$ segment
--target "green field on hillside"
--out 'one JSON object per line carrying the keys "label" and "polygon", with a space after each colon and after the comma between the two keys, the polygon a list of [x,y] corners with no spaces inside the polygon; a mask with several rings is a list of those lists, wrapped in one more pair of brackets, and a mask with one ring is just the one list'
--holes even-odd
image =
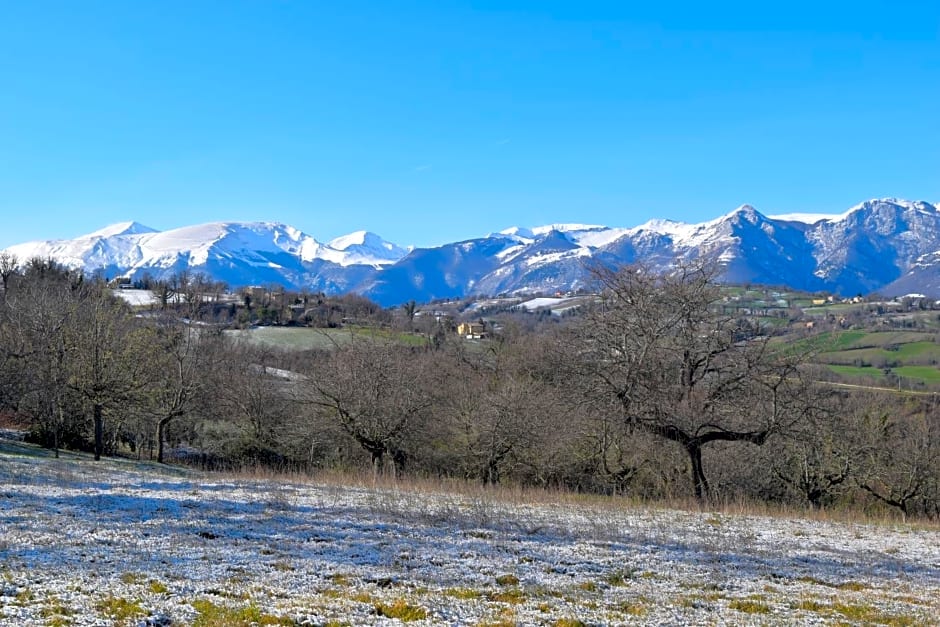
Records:
{"label": "green field on hillside", "polygon": [[940,345],[933,342],[921,341],[894,345],[889,348],[861,348],[821,353],[818,359],[825,363],[851,365],[899,365],[909,362],[915,362],[919,365],[931,365],[940,363]]}
{"label": "green field on hillside", "polygon": [[[933,366],[901,366],[888,371],[904,380],[929,384],[940,383],[940,368]],[[869,366],[864,367],[841,365],[827,365],[829,369],[849,380],[868,379],[873,379],[879,382],[886,382],[888,376],[883,369]]]}
{"label": "green field on hillside", "polygon": [[933,366],[902,366],[892,369],[892,372],[903,378],[910,379],[917,379],[922,380],[927,383],[935,383],[940,382],[940,368]]}
{"label": "green field on hillside", "polygon": [[940,346],[937,342],[938,336],[934,333],[914,331],[864,331],[853,330],[826,333],[795,342],[793,347],[818,351],[813,360],[849,380],[864,378],[885,379],[888,373],[906,379],[927,384],[940,383]]}
{"label": "green field on hillside", "polygon": [[880,348],[893,350],[904,345],[918,343],[933,344],[940,338],[935,332],[915,331],[879,331],[847,330],[845,331],[828,331],[803,339],[794,342],[793,347],[801,349],[829,353],[850,350],[873,348]]}
{"label": "green field on hillside", "polygon": [[885,377],[883,370],[871,367],[864,367],[837,365],[827,365],[831,371],[846,377],[853,378],[861,377],[879,379],[884,379]]}

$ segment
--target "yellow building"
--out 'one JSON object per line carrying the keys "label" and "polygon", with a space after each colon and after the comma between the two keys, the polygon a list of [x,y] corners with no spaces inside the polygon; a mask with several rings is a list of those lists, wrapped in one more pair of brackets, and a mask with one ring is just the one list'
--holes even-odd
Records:
{"label": "yellow building", "polygon": [[457,325],[457,334],[468,339],[478,339],[484,337],[485,333],[485,325],[481,322],[464,322]]}

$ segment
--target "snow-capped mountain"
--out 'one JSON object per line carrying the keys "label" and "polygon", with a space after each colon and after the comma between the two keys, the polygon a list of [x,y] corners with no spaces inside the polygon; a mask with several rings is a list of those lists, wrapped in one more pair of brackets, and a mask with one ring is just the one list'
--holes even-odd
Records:
{"label": "snow-capped mountain", "polygon": [[617,265],[640,262],[665,271],[679,261],[705,259],[718,263],[726,282],[780,285],[809,291],[824,290],[849,295],[879,291],[887,295],[917,292],[940,296],[940,211],[934,204],[888,199],[866,201],[839,215],[797,214],[769,217],[746,204],[717,219],[695,225],[659,219],[629,229],[573,224],[557,224],[534,228],[512,227],[486,237],[413,252],[359,286],[358,291],[384,304],[481,294],[555,292],[590,288],[588,267],[592,264]]}
{"label": "snow-capped mountain", "polygon": [[258,222],[245,223],[219,222],[183,227],[161,232],[133,222],[113,225],[76,239],[32,242],[14,246],[6,249],[21,259],[50,257],[67,266],[110,277],[117,276],[165,278],[183,270],[202,273],[233,286],[268,284],[280,284],[295,289],[308,289],[336,292],[349,290],[379,268],[394,263],[408,252],[369,232],[358,232],[325,244],[292,227],[278,223]]}
{"label": "snow-capped mountain", "polygon": [[478,238],[431,248],[408,250],[363,230],[323,243],[292,227],[276,223],[212,223],[159,232],[134,222],[113,225],[74,240],[34,242],[8,248],[19,258],[52,257],[66,265],[110,276],[166,276],[183,269],[202,272],[233,286],[279,283],[293,289],[361,293],[384,305],[483,294],[557,292],[589,287],[591,264],[616,265],[639,262],[664,270],[683,260],[705,259],[718,263],[727,282],[783,285],[802,290],[825,290],[847,295],[877,291],[887,295],[917,292],[940,297],[940,208],[932,203],[885,198],[863,202],[838,215],[798,214],[767,216],[746,204],[719,218],[696,225],[659,219],[631,228],[578,224],[553,224],[533,228],[513,227]]}
{"label": "snow-capped mountain", "polygon": [[854,207],[840,219],[821,221],[809,235],[814,246],[817,269],[815,273],[833,290],[842,293],[867,293],[878,290],[890,295],[905,292],[894,284],[904,279],[907,284],[936,283],[940,273],[940,269],[931,258],[940,251],[940,207],[924,202],[912,202],[895,199],[866,201]]}

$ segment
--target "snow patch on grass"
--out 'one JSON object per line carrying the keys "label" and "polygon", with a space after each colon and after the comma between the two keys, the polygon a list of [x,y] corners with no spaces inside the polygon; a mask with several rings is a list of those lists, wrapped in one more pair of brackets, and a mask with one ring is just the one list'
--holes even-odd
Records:
{"label": "snow patch on grass", "polygon": [[622,623],[691,624],[840,623],[850,619],[924,625],[940,614],[940,533],[911,525],[866,525],[591,504],[506,502],[495,498],[383,488],[343,487],[312,482],[235,479],[117,460],[96,463],[81,455],[65,454],[58,461],[27,445],[0,442],[0,625],[49,624],[212,624],[398,624],[615,624]]}

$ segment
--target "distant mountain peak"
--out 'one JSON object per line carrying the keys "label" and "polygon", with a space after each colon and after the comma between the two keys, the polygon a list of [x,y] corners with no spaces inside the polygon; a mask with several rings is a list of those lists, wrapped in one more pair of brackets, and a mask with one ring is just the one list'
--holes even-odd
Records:
{"label": "distant mountain peak", "polygon": [[743,204],[719,219],[725,221],[743,219],[753,224],[766,219],[764,215],[756,209],[751,204]]}
{"label": "distant mountain peak", "polygon": [[538,238],[554,232],[566,234],[570,233],[575,239],[579,233],[584,233],[608,230],[609,227],[601,225],[595,225],[576,223],[555,223],[532,227],[523,227],[515,226],[504,229],[498,232],[498,235],[509,236],[519,238],[525,240],[534,240]]}
{"label": "distant mountain peak", "polygon": [[532,229],[523,227],[513,226],[500,231],[498,234],[518,237],[528,239],[534,239],[535,235]]}
{"label": "distant mountain peak", "polygon": [[347,250],[353,247],[365,247],[370,249],[387,251],[395,255],[404,254],[404,249],[397,245],[387,241],[378,235],[372,232],[364,230],[359,230],[346,235],[335,238],[327,243],[328,247],[338,250]]}
{"label": "distant mountain peak", "polygon": [[158,232],[154,229],[135,221],[128,221],[126,222],[121,222],[110,225],[84,236],[88,238],[103,238],[126,235],[133,235]]}
{"label": "distant mountain peak", "polygon": [[918,209],[937,210],[934,206],[923,201],[911,201],[894,197],[885,197],[866,200],[851,207],[844,215],[847,215],[861,211],[871,212],[886,209]]}
{"label": "distant mountain peak", "polygon": [[357,265],[365,265],[377,267],[385,266],[395,262],[408,254],[408,250],[384,239],[375,233],[363,230],[359,230],[330,240],[323,249],[318,253],[318,257],[338,264],[342,266]]}
{"label": "distant mountain peak", "polygon": [[554,223],[533,228],[532,232],[537,235],[555,231],[565,233],[579,231],[594,231],[609,228],[602,225],[596,225],[576,223]]}
{"label": "distant mountain peak", "polygon": [[355,245],[364,245],[370,236],[375,237],[372,233],[364,230],[360,230],[333,239],[328,242],[328,245],[332,248],[339,250],[344,250],[349,247]]}

